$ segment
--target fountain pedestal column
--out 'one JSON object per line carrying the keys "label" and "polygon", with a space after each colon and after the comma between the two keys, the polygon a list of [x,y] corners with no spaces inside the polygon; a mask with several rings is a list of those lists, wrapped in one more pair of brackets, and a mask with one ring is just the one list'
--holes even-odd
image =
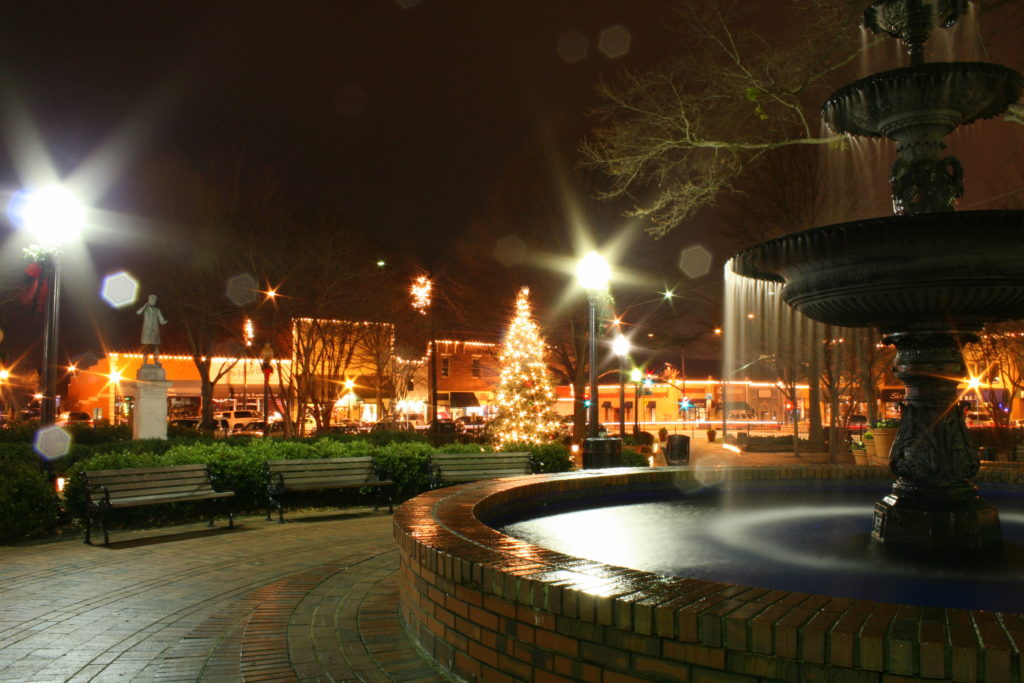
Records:
{"label": "fountain pedestal column", "polygon": [[968,431],[958,401],[958,382],[967,374],[960,346],[972,336],[954,332],[915,332],[890,335],[886,340],[897,348],[894,371],[907,388],[899,430],[889,455],[890,468],[898,477],[889,494],[876,504],[872,536],[887,546],[934,551],[982,550],[1002,543],[998,511],[979,497],[971,479],[979,467],[979,456]]}

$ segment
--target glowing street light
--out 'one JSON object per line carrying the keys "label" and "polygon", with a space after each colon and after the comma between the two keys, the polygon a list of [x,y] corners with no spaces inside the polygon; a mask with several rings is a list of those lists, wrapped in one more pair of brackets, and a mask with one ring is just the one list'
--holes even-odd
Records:
{"label": "glowing street light", "polygon": [[54,424],[56,416],[56,360],[58,336],[60,275],[58,252],[62,246],[79,239],[85,224],[85,209],[67,189],[59,186],[51,186],[19,197],[12,203],[11,210],[16,223],[29,232],[36,241],[30,248],[30,252],[40,259],[44,277],[49,286],[44,323],[42,380],[43,398],[41,405],[41,424],[45,426]]}
{"label": "glowing street light", "polygon": [[623,438],[625,431],[625,378],[626,360],[631,349],[629,340],[624,335],[618,334],[613,341],[613,351],[619,357],[619,438]]}
{"label": "glowing street light", "polygon": [[588,419],[588,435],[584,445],[583,460],[584,468],[616,466],[621,466],[621,439],[598,439],[598,402],[596,332],[596,307],[598,299],[605,294],[611,274],[611,270],[606,260],[597,251],[592,251],[581,260],[576,271],[578,282],[586,290],[588,297],[589,329],[589,369],[590,399]]}
{"label": "glowing street light", "polygon": [[591,251],[579,263],[576,274],[580,284],[586,291],[588,296],[589,330],[589,368],[590,402],[588,420],[588,438],[593,439],[598,437],[598,400],[596,350],[596,304],[599,297],[606,291],[610,277],[610,268],[606,260],[597,251]]}
{"label": "glowing street light", "polygon": [[597,294],[606,290],[611,276],[610,267],[605,258],[595,251],[591,251],[579,262],[576,273],[577,278],[581,286],[590,294]]}

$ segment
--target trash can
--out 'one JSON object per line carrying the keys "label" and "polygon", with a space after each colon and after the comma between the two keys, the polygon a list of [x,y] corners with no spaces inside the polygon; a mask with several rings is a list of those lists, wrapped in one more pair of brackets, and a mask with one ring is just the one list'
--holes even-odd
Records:
{"label": "trash can", "polygon": [[617,438],[599,438],[588,438],[584,441],[583,456],[583,469],[591,469],[618,467],[622,467],[622,440]]}
{"label": "trash can", "polygon": [[690,437],[686,435],[668,435],[665,451],[666,461],[668,465],[688,465],[690,460]]}

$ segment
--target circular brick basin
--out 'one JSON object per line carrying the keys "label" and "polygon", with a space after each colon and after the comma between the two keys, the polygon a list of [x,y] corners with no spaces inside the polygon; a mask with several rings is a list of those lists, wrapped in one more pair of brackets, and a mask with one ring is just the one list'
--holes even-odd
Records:
{"label": "circular brick basin", "polygon": [[[596,489],[632,488],[695,480],[696,468],[673,468],[600,470],[491,480],[431,491],[406,502],[396,512],[394,529],[401,556],[400,614],[411,635],[444,667],[465,680],[623,681],[658,680],[742,682],[769,679],[794,681],[842,680],[896,683],[904,678],[972,682],[1020,681],[1024,646],[1024,615],[975,610],[912,606],[761,588],[690,578],[677,578],[608,565],[542,548],[503,534],[480,521],[489,511],[544,497],[584,496]],[[797,467],[729,468],[699,471],[701,481],[790,480],[813,479],[850,480],[889,479],[886,467],[807,466]],[[977,481],[1017,485],[1023,482],[1024,470],[1011,463],[984,464]]]}

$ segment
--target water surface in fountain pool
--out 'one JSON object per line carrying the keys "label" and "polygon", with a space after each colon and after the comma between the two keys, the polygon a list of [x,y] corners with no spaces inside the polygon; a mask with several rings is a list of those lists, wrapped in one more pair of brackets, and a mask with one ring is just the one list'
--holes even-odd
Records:
{"label": "water surface in fountain pool", "polygon": [[670,575],[728,582],[766,588],[917,605],[1017,612],[1024,612],[1024,500],[1019,491],[982,485],[982,495],[999,508],[1005,544],[1001,555],[944,557],[896,556],[874,543],[870,537],[873,504],[889,490],[885,482],[866,482],[862,485],[832,486],[729,484],[693,492],[651,492],[584,503],[545,505],[542,511],[489,520],[490,524],[506,534],[549,549],[618,566]]}

